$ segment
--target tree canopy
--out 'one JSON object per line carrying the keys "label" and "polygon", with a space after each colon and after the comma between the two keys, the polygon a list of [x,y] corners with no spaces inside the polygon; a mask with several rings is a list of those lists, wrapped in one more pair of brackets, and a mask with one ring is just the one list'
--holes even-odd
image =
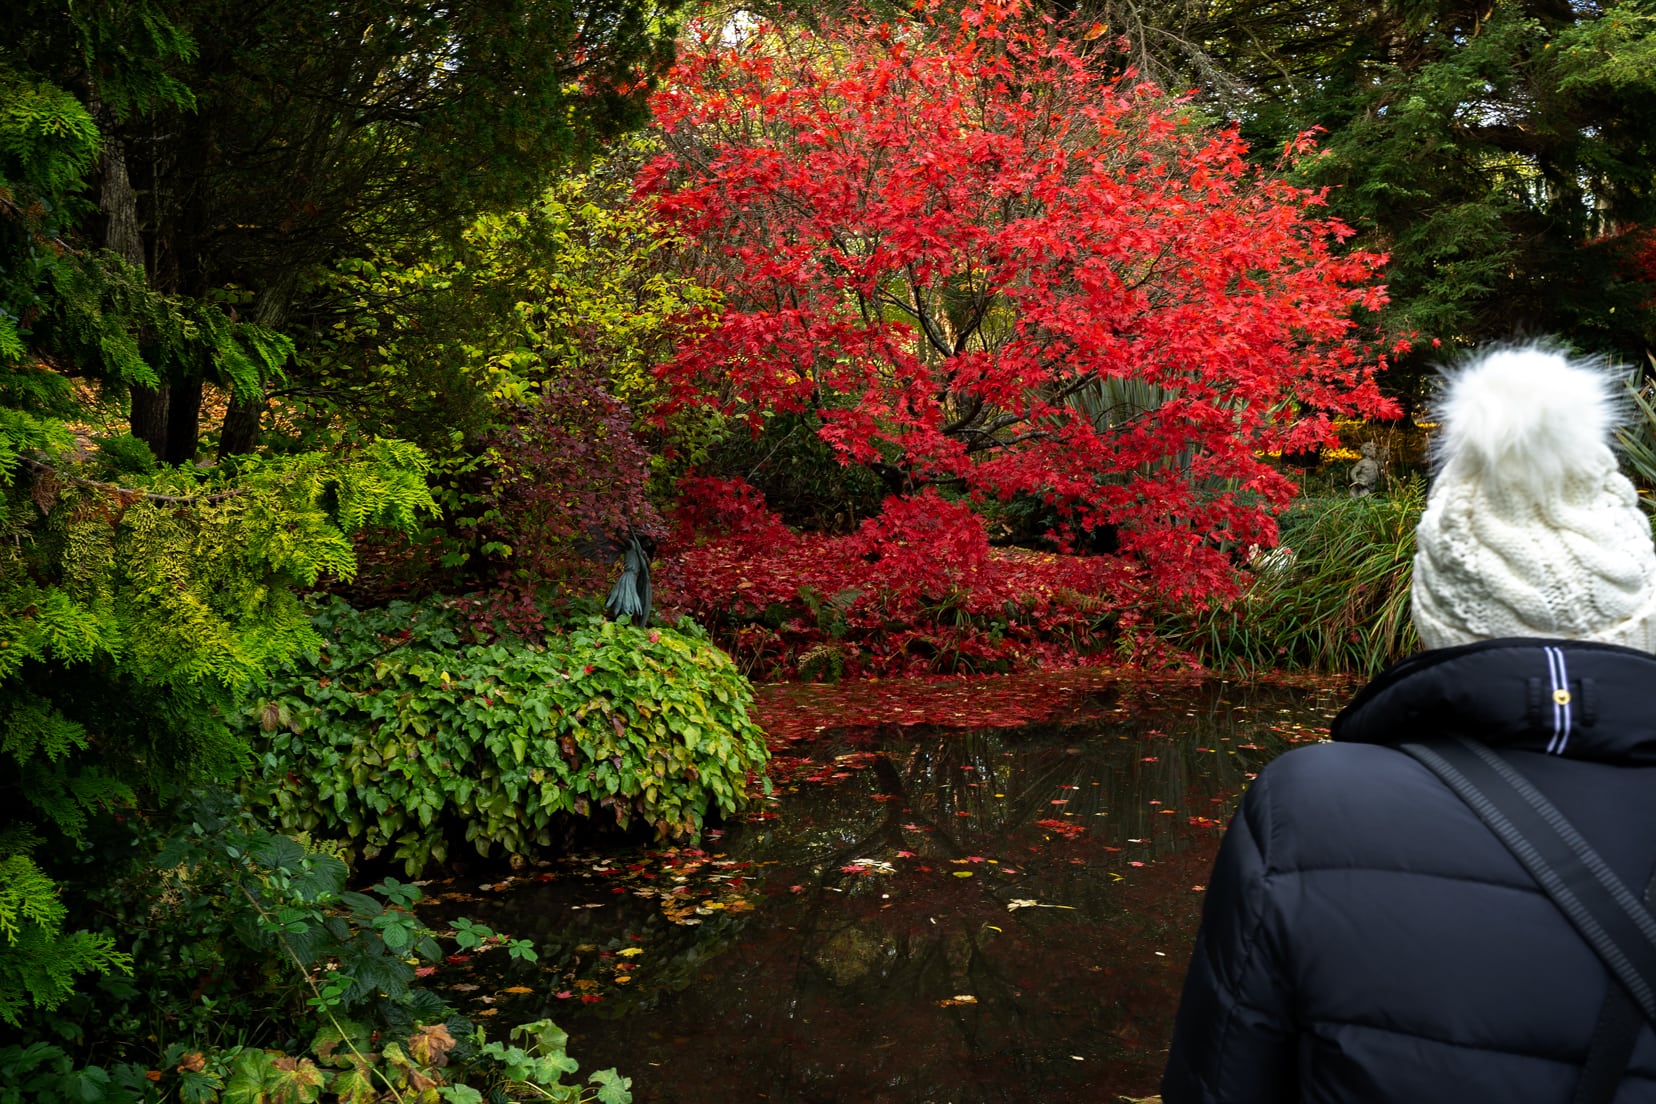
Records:
{"label": "tree canopy", "polygon": [[1316,126],[1325,131],[1323,156],[1305,165],[1305,180],[1334,186],[1330,204],[1360,232],[1360,241],[1391,252],[1388,274],[1397,325],[1456,344],[1560,333],[1582,347],[1639,359],[1653,337],[1648,286],[1635,261],[1655,214],[1651,166],[1656,85],[1649,62],[1655,14],[1646,3],[1570,4],[1535,0],[1501,5],[1432,4],[1392,5],[1352,12],[1320,30],[1316,42],[1286,38],[1275,75],[1261,67],[1246,129],[1264,139]]}
{"label": "tree canopy", "polygon": [[[122,258],[130,277],[160,293],[222,304],[238,319],[278,331],[308,294],[328,289],[312,280],[325,264],[382,250],[456,237],[480,210],[510,208],[534,198],[556,166],[578,160],[640,120],[653,76],[672,56],[673,3],[648,0],[489,0],[459,7],[406,0],[362,0],[345,6],[290,0],[256,6],[203,0],[142,0],[113,8],[86,9],[49,0],[29,0],[0,14],[0,63],[20,81],[46,81],[78,102],[101,135],[97,157],[74,201],[80,237]],[[229,388],[235,398],[219,443],[222,455],[246,450],[255,438],[265,385],[289,366],[266,357],[235,364],[222,355],[194,360],[140,347],[146,371],[133,377],[132,430],[166,463],[193,459],[198,444],[201,385],[206,380]]]}
{"label": "tree canopy", "polygon": [[1202,594],[1227,588],[1234,550],[1273,539],[1271,516],[1293,489],[1264,455],[1324,442],[1335,412],[1384,413],[1372,376],[1386,355],[1361,323],[1383,304],[1378,255],[1340,248],[1350,231],[1322,213],[1323,196],[1275,181],[1247,165],[1237,133],[1198,125],[1183,103],[1092,62],[1016,4],[981,3],[926,28],[846,21],[815,35],[758,24],[737,41],[723,25],[695,30],[655,107],[669,150],[640,179],[661,213],[699,245],[702,270],[728,304],[709,334],[685,343],[663,370],[680,404],[710,404],[759,428],[772,416],[805,415],[842,463],[879,470],[899,495],[935,488],[980,504],[1031,495],[1052,505],[1071,534],[1108,527],[1168,593]]}

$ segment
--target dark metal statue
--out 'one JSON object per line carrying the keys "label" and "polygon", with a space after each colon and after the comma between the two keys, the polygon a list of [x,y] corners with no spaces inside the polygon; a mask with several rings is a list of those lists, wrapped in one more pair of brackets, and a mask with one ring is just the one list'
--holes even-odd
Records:
{"label": "dark metal statue", "polygon": [[650,576],[650,553],[637,535],[633,535],[621,549],[623,568],[620,576],[612,587],[605,603],[606,613],[614,620],[630,619],[632,625],[641,626],[648,624],[652,609],[652,590]]}

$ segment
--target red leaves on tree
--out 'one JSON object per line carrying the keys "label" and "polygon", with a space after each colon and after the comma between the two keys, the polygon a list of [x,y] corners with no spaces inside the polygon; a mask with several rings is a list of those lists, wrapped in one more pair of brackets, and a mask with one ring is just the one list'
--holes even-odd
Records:
{"label": "red leaves on tree", "polygon": [[[844,463],[896,467],[912,487],[941,486],[973,502],[1033,495],[1053,505],[1072,533],[1111,525],[1163,594],[1203,596],[1231,589],[1235,550],[1275,541],[1273,515],[1294,489],[1264,455],[1328,441],[1333,413],[1388,413],[1372,379],[1384,357],[1359,341],[1358,318],[1382,304],[1378,255],[1337,251],[1348,229],[1318,215],[1321,198],[1251,170],[1236,132],[1195,126],[1181,101],[1108,74],[1013,1],[978,0],[951,24],[939,8],[927,29],[835,23],[818,38],[759,25],[738,38],[727,25],[694,34],[653,107],[670,152],[646,167],[639,189],[700,248],[694,255],[727,301],[718,323],[660,368],[676,405],[711,405],[759,424],[771,412],[805,412]],[[932,555],[969,574],[987,555],[934,499],[922,508],[940,527]],[[878,545],[881,522],[858,538]],[[887,540],[879,555],[904,558]]]}
{"label": "red leaves on tree", "polygon": [[[1119,644],[1132,625],[1120,612],[1142,601],[1142,571],[1118,559],[990,549],[981,520],[964,506],[930,491],[887,499],[883,512],[846,537],[795,536],[764,508],[762,497],[740,481],[693,481],[678,514],[676,548],[659,577],[665,602],[691,613],[757,677],[905,676],[1003,671],[1031,665],[1064,666],[1101,654]],[[691,523],[712,536],[690,540]]]}

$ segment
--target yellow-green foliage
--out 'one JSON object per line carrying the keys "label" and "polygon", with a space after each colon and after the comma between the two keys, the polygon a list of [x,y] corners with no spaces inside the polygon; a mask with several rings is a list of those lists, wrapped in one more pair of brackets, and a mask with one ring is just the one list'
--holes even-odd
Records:
{"label": "yellow-green foliage", "polygon": [[487,363],[495,397],[520,402],[552,373],[567,369],[589,369],[607,380],[616,396],[640,411],[654,405],[653,366],[667,358],[685,326],[705,324],[718,305],[718,294],[685,275],[673,255],[683,244],[631,196],[631,166],[655,152],[649,139],[634,138],[587,173],[559,180],[526,210],[480,218],[467,235],[478,254],[521,289],[508,324],[493,345],[476,349]]}
{"label": "yellow-green foliage", "polygon": [[700,325],[717,306],[716,295],[682,272],[673,252],[680,246],[630,195],[630,171],[649,150],[644,139],[631,139],[583,173],[560,179],[527,207],[479,216],[454,245],[431,241],[339,261],[325,278],[329,290],[352,310],[327,322],[302,342],[302,373],[315,384],[305,391],[321,415],[345,414],[390,427],[430,448],[440,464],[450,443],[463,444],[486,426],[498,406],[532,401],[543,383],[574,371],[590,372],[637,412],[653,406],[656,385],[650,369],[667,356],[684,325]]}
{"label": "yellow-green foliage", "polygon": [[[311,454],[243,462],[233,470],[166,469],[119,486],[104,481],[96,457],[49,449],[67,434],[39,418],[41,433],[0,466],[0,803],[48,839],[76,841],[95,812],[235,773],[247,762],[245,739],[228,724],[244,691],[270,667],[318,644],[294,589],[327,575],[348,578],[355,568],[349,533],[371,523],[409,527],[432,506],[420,453],[403,443],[380,441],[341,458]],[[16,843],[0,850],[7,895],[0,915],[18,920],[15,932],[0,920],[7,942],[30,951],[4,957],[31,964],[29,976],[0,970],[0,1016],[12,1015],[24,1000],[48,1006],[67,992],[73,973],[112,964],[107,946],[59,930],[63,916],[50,880]]]}
{"label": "yellow-green foliage", "polygon": [[111,936],[85,932],[61,933],[66,912],[58,897],[58,885],[38,868],[26,852],[35,844],[32,837],[22,831],[0,832],[0,1022],[16,1025],[22,1012],[30,1005],[54,1008],[70,990],[75,975],[90,970],[127,969],[128,957],[115,951]]}

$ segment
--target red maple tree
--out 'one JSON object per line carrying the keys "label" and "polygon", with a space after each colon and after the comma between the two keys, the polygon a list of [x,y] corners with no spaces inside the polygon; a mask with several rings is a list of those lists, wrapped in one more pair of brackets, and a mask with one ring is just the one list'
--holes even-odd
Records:
{"label": "red maple tree", "polygon": [[950,499],[977,505],[1035,495],[1061,518],[1059,539],[1108,526],[1162,594],[1197,598],[1231,590],[1238,549],[1275,543],[1274,515],[1295,489],[1266,455],[1329,442],[1331,415],[1389,413],[1373,381],[1385,353],[1363,342],[1365,313],[1381,306],[1380,255],[1339,251],[1348,228],[1319,214],[1322,198],[1252,169],[1236,131],[1200,125],[1189,104],[1111,69],[1101,51],[1084,52],[1018,0],[975,0],[953,15],[937,3],[917,26],[844,20],[815,35],[768,25],[694,26],[653,109],[669,151],[645,168],[639,188],[689,239],[727,305],[714,326],[659,369],[676,404],[710,404],[759,426],[772,413],[807,414],[844,463],[874,465],[909,495],[937,488],[905,509],[909,519]]}

